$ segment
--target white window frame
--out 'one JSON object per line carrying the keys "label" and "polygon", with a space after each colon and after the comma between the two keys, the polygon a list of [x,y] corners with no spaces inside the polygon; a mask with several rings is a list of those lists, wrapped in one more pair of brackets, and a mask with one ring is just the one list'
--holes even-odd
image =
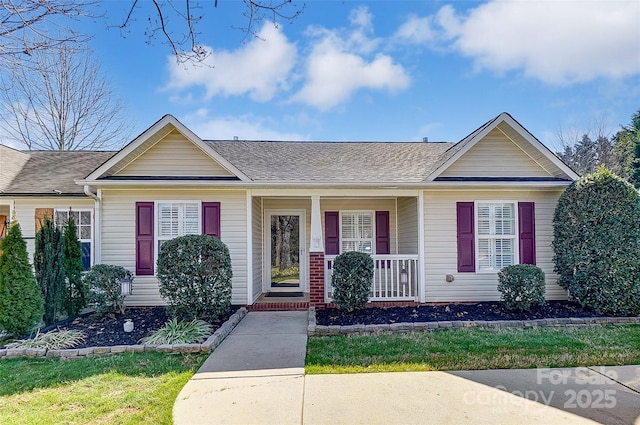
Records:
{"label": "white window frame", "polygon": [[[339,223],[340,229],[339,228],[340,242],[340,253],[347,252],[343,250],[343,241],[367,241],[371,240],[371,244],[372,248],[369,254],[374,256],[376,253],[376,232],[375,211],[371,210],[340,210],[340,217]],[[372,219],[372,238],[343,238],[343,218],[344,214],[370,214]]]}
{"label": "white window frame", "polygon": [[[513,241],[513,260],[512,264],[519,264],[519,247],[518,234],[519,230],[518,203],[517,201],[509,200],[482,200],[478,201],[474,201],[474,234],[475,256],[475,269],[476,273],[496,273],[501,270],[496,268],[486,269],[480,269],[480,252],[479,245],[480,239],[487,240],[509,239]],[[478,223],[479,221],[479,206],[484,204],[497,205],[505,205],[509,204],[512,205],[514,217],[514,224],[513,235],[480,235]],[[495,259],[491,262],[495,265]]]}
{"label": "white window frame", "polygon": [[[183,236],[186,234],[180,234],[180,230],[178,235],[170,238],[160,237],[159,233],[160,229],[160,204],[179,204],[183,205],[188,204],[196,204],[197,206],[198,221],[197,226],[198,229],[196,234],[202,234],[202,201],[198,200],[159,200],[154,202],[154,263],[157,264],[160,247],[159,246],[159,241],[162,240],[167,241],[179,236]],[[154,266],[154,271],[157,269]]]}
{"label": "white window frame", "polygon": [[[76,224],[78,232],[77,236],[79,241],[82,243],[90,243],[90,260],[89,269],[94,265],[95,252],[94,235],[94,223],[95,219],[94,214],[94,210],[89,208],[71,208],[72,212],[78,212],[78,221]],[[90,228],[90,234],[91,238],[81,238],[81,227],[86,227],[87,225],[83,225],[80,223],[81,219],[81,212],[89,212],[90,214],[91,222],[89,226]],[[64,228],[67,223],[58,223],[57,218],[58,213],[65,213],[68,221],[69,214],[69,209],[67,208],[65,209],[54,209],[54,223],[60,230],[64,232]]]}

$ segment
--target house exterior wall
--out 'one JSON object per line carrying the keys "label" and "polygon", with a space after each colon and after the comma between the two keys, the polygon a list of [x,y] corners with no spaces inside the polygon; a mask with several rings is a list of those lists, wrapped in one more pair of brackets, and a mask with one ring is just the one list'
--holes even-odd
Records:
{"label": "house exterior wall", "polygon": [[398,225],[397,224],[398,245],[398,254],[418,254],[418,239],[419,233],[418,224],[418,219],[417,198],[406,198],[398,198],[397,203]]}
{"label": "house exterior wall", "polygon": [[494,129],[472,147],[445,170],[440,176],[445,177],[550,177],[552,176],[542,168],[504,135],[500,130]]}
{"label": "house exterior wall", "polygon": [[[232,304],[246,304],[248,275],[247,270],[247,209],[246,194],[245,190],[186,189],[159,190],[155,189],[129,190],[102,189],[102,263],[120,265],[135,273],[136,268],[135,235],[135,203],[142,201],[204,201],[221,203],[221,240],[228,246],[231,258],[233,274],[232,287]],[[133,294],[126,299],[127,304],[144,306],[165,304],[159,293],[158,282],[156,276],[135,276]]]}
{"label": "house exterior wall", "polygon": [[253,283],[252,300],[255,300],[262,292],[262,276],[264,264],[263,261],[268,261],[268,260],[263,253],[263,219],[262,198],[254,197],[252,199],[252,244],[253,254],[252,252]]}
{"label": "house exterior wall", "polygon": [[[94,211],[95,202],[91,199],[87,197],[27,197],[23,198],[12,198],[13,203],[23,236],[27,244],[30,263],[33,263],[36,227],[35,226],[35,212],[36,208],[50,208],[55,209],[68,210],[70,207],[75,210],[90,210]],[[92,215],[92,238],[95,242],[95,231],[96,227],[95,218],[95,212]],[[0,198],[0,204],[9,203],[9,200],[5,198]],[[11,218],[12,211],[9,215]]]}
{"label": "house exterior wall", "polygon": [[[497,273],[459,273],[457,266],[457,248],[456,203],[460,201],[496,200],[507,201],[535,202],[536,264],[544,271],[546,278],[546,299],[566,299],[566,293],[557,283],[557,276],[553,271],[553,251],[551,246],[553,235],[553,216],[557,200],[564,189],[550,190],[478,190],[461,189],[437,190],[424,190],[425,268],[426,302],[477,301],[500,300],[500,294],[497,290]],[[445,279],[447,274],[453,275],[455,281],[448,283]]]}
{"label": "house exterior wall", "polygon": [[193,143],[176,131],[168,135],[134,161],[115,173],[118,176],[232,176],[232,174],[201,150]]}

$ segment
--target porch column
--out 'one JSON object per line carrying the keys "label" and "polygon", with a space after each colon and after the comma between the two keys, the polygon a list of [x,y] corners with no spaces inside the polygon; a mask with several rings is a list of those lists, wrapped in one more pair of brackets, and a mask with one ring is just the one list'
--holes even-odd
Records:
{"label": "porch column", "polygon": [[309,257],[309,265],[310,275],[309,286],[310,306],[319,306],[325,304],[324,295],[325,286],[324,283],[325,279],[324,274],[324,246],[322,230],[322,225],[320,203],[320,197],[315,195],[311,197],[311,227]]}

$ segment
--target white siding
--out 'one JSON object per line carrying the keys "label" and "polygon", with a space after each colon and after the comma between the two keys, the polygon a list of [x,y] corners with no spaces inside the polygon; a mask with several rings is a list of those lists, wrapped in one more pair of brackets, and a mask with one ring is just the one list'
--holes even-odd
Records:
{"label": "white siding", "polygon": [[262,200],[258,197],[254,197],[252,200],[252,230],[253,260],[252,264],[253,270],[253,299],[259,297],[262,292],[262,286],[263,264],[264,259],[263,252],[263,221]]}
{"label": "white siding", "polygon": [[[67,210],[71,207],[73,209],[93,210],[95,205],[94,201],[87,197],[59,197],[33,198],[29,198],[15,198],[13,199],[17,217],[19,223],[24,237],[27,243],[27,248],[29,255],[29,261],[33,263],[33,258],[35,242],[35,208],[49,208]],[[95,241],[95,213],[92,217],[93,225],[93,233],[92,237]],[[1,202],[5,202],[8,200],[2,200]]]}
{"label": "white siding", "polygon": [[[103,196],[102,211],[102,263],[120,265],[135,273],[135,203],[139,201],[184,200],[195,200],[221,203],[221,239],[229,248],[232,263],[233,277],[232,304],[246,304],[247,296],[247,275],[246,195],[245,191],[187,190],[113,190],[105,189],[101,192]],[[164,303],[159,294],[156,276],[135,276],[133,293],[127,300],[128,305],[158,305]]]}
{"label": "white siding", "polygon": [[[457,264],[456,203],[464,201],[491,200],[509,200],[529,202],[535,202],[536,250],[536,263],[546,274],[546,299],[566,299],[566,293],[557,283],[557,275],[553,273],[553,252],[552,248],[553,228],[552,223],[555,207],[562,190],[541,190],[523,191],[511,190],[475,191],[454,190],[446,191],[430,190],[424,192],[425,262],[426,302],[478,301],[500,300],[500,295],[497,289],[497,273],[458,273]],[[454,275],[454,282],[448,283],[444,280],[447,274]]]}
{"label": "white siding", "polygon": [[116,173],[117,176],[234,176],[228,171],[194,144],[178,132],[174,131]]}
{"label": "white siding", "polygon": [[419,234],[417,213],[418,215],[417,204],[417,198],[398,198],[397,204],[398,212],[398,223],[397,227],[398,241],[398,254],[418,254],[418,238]]}
{"label": "white siding", "polygon": [[486,137],[479,141],[442,173],[440,177],[553,177],[545,170],[500,131],[494,128]]}

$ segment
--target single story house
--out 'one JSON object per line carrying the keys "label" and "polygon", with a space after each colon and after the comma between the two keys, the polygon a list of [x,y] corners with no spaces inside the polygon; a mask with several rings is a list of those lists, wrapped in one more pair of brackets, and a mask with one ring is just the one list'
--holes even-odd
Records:
{"label": "single story house", "polygon": [[[521,263],[536,264],[546,273],[547,299],[567,298],[553,271],[552,218],[560,193],[579,176],[506,112],[490,120],[457,143],[407,142],[296,142],[231,140],[223,141],[203,140],[171,115],[164,116],[118,152],[19,151],[0,145],[0,223],[9,220],[14,209],[31,253],[37,227],[45,213],[63,224],[72,209],[78,223],[85,267],[100,263],[120,265],[134,272],[134,290],[126,303],[141,306],[162,304],[155,273],[158,250],[163,241],[185,234],[202,233],[218,237],[229,247],[233,270],[232,303],[252,306],[277,287],[304,293],[303,302],[320,306],[331,301],[330,275],[333,259],[343,251],[358,250],[372,254],[376,267],[371,299],[375,302],[454,302],[498,300],[497,273],[504,266]],[[285,286],[271,278],[277,241],[273,231],[284,217],[297,242],[290,245],[300,273]]]}

